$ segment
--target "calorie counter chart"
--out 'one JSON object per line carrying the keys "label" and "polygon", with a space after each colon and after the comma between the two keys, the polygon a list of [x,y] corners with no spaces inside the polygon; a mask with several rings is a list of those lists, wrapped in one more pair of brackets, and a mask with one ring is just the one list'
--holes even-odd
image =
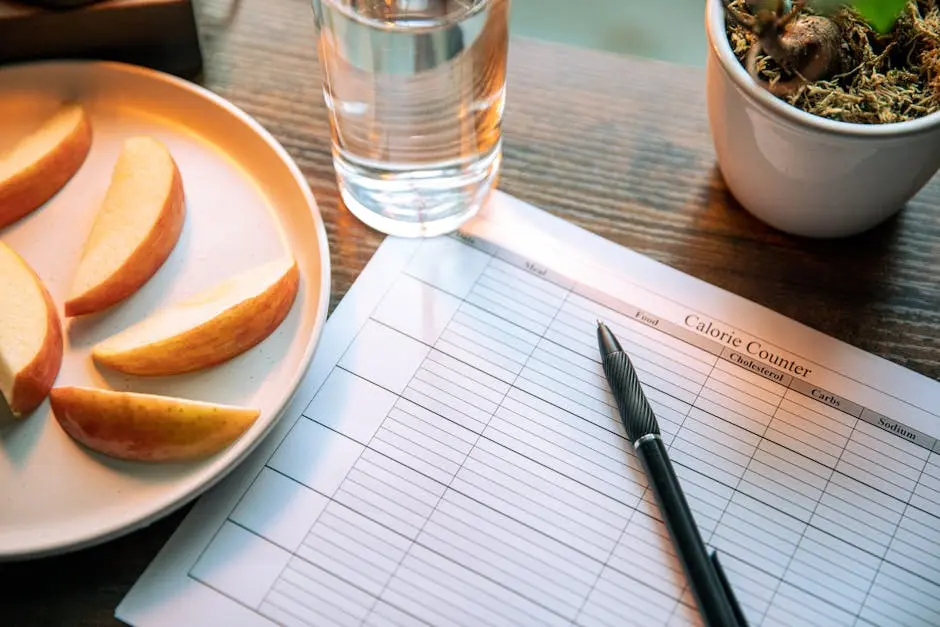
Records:
{"label": "calorie counter chart", "polygon": [[666,318],[625,294],[603,292],[479,238],[460,236],[406,244],[414,251],[326,373],[325,380],[190,567],[186,576],[279,625],[698,625],[700,619],[637,459],[627,441],[600,365],[595,332],[598,317],[610,326],[635,364],[705,542],[717,550],[750,625],[940,625],[940,456],[937,442],[896,415],[885,415],[814,384],[822,368],[697,312]]}

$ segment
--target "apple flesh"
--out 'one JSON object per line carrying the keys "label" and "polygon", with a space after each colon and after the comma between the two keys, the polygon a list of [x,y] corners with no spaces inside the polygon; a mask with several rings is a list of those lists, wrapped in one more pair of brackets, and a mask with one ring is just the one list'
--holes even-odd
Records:
{"label": "apple flesh", "polygon": [[299,271],[293,257],[271,262],[232,277],[194,296],[158,312],[94,347],[92,355],[96,363],[124,373],[145,376],[166,376],[195,371],[217,365],[250,349],[269,336],[282,322],[292,307],[299,289]]}
{"label": "apple flesh", "polygon": [[34,411],[45,399],[60,370],[63,354],[63,340],[60,320],[54,303],[47,289],[29,265],[11,248],[0,242],[0,392],[15,418],[22,417]]}
{"label": "apple flesh", "polygon": [[233,406],[213,404],[157,395],[115,391],[84,387],[56,387],[49,392],[52,411],[64,431],[75,440],[91,449],[114,458],[136,461],[163,462],[199,460],[219,452],[240,437],[255,421],[260,414],[258,410]]}
{"label": "apple flesh", "polygon": [[112,306],[134,294],[152,277],[168,258],[179,238],[185,217],[184,193],[181,176],[173,157],[162,143],[150,137],[134,137],[127,140],[113,170],[111,181],[103,202],[86,242],[69,298],[65,304],[65,315],[70,317],[98,312]]}
{"label": "apple flesh", "polygon": [[41,206],[56,194],[73,176],[84,162],[89,152],[92,141],[92,126],[84,108],[77,104],[66,104],[42,124],[40,128],[20,140],[0,161],[0,229],[18,220]]}

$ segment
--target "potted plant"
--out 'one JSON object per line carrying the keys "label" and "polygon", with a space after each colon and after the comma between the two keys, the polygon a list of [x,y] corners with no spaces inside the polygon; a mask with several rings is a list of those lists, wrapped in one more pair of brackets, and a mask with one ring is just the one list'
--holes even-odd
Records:
{"label": "potted plant", "polygon": [[813,237],[842,237],[868,230],[898,212],[940,168],[940,6],[933,0],[857,0],[853,2],[761,0],[707,0],[706,24],[709,47],[707,63],[707,94],[709,119],[720,171],[732,195],[749,211],[772,226],[789,233]]}

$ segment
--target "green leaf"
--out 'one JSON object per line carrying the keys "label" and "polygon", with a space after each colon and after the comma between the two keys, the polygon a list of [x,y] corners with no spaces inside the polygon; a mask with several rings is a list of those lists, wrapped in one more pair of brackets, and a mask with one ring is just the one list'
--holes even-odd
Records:
{"label": "green leaf", "polygon": [[885,33],[892,29],[895,22],[907,4],[907,0],[853,0],[852,3],[856,9],[872,26],[876,30],[881,33]]}

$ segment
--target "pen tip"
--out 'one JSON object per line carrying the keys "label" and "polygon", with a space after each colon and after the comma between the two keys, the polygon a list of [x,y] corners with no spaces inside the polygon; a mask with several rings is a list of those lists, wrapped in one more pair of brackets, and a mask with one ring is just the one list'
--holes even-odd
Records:
{"label": "pen tip", "polygon": [[598,339],[598,343],[602,356],[605,356],[615,352],[622,352],[622,349],[617,339],[606,325],[598,319],[597,335]]}

